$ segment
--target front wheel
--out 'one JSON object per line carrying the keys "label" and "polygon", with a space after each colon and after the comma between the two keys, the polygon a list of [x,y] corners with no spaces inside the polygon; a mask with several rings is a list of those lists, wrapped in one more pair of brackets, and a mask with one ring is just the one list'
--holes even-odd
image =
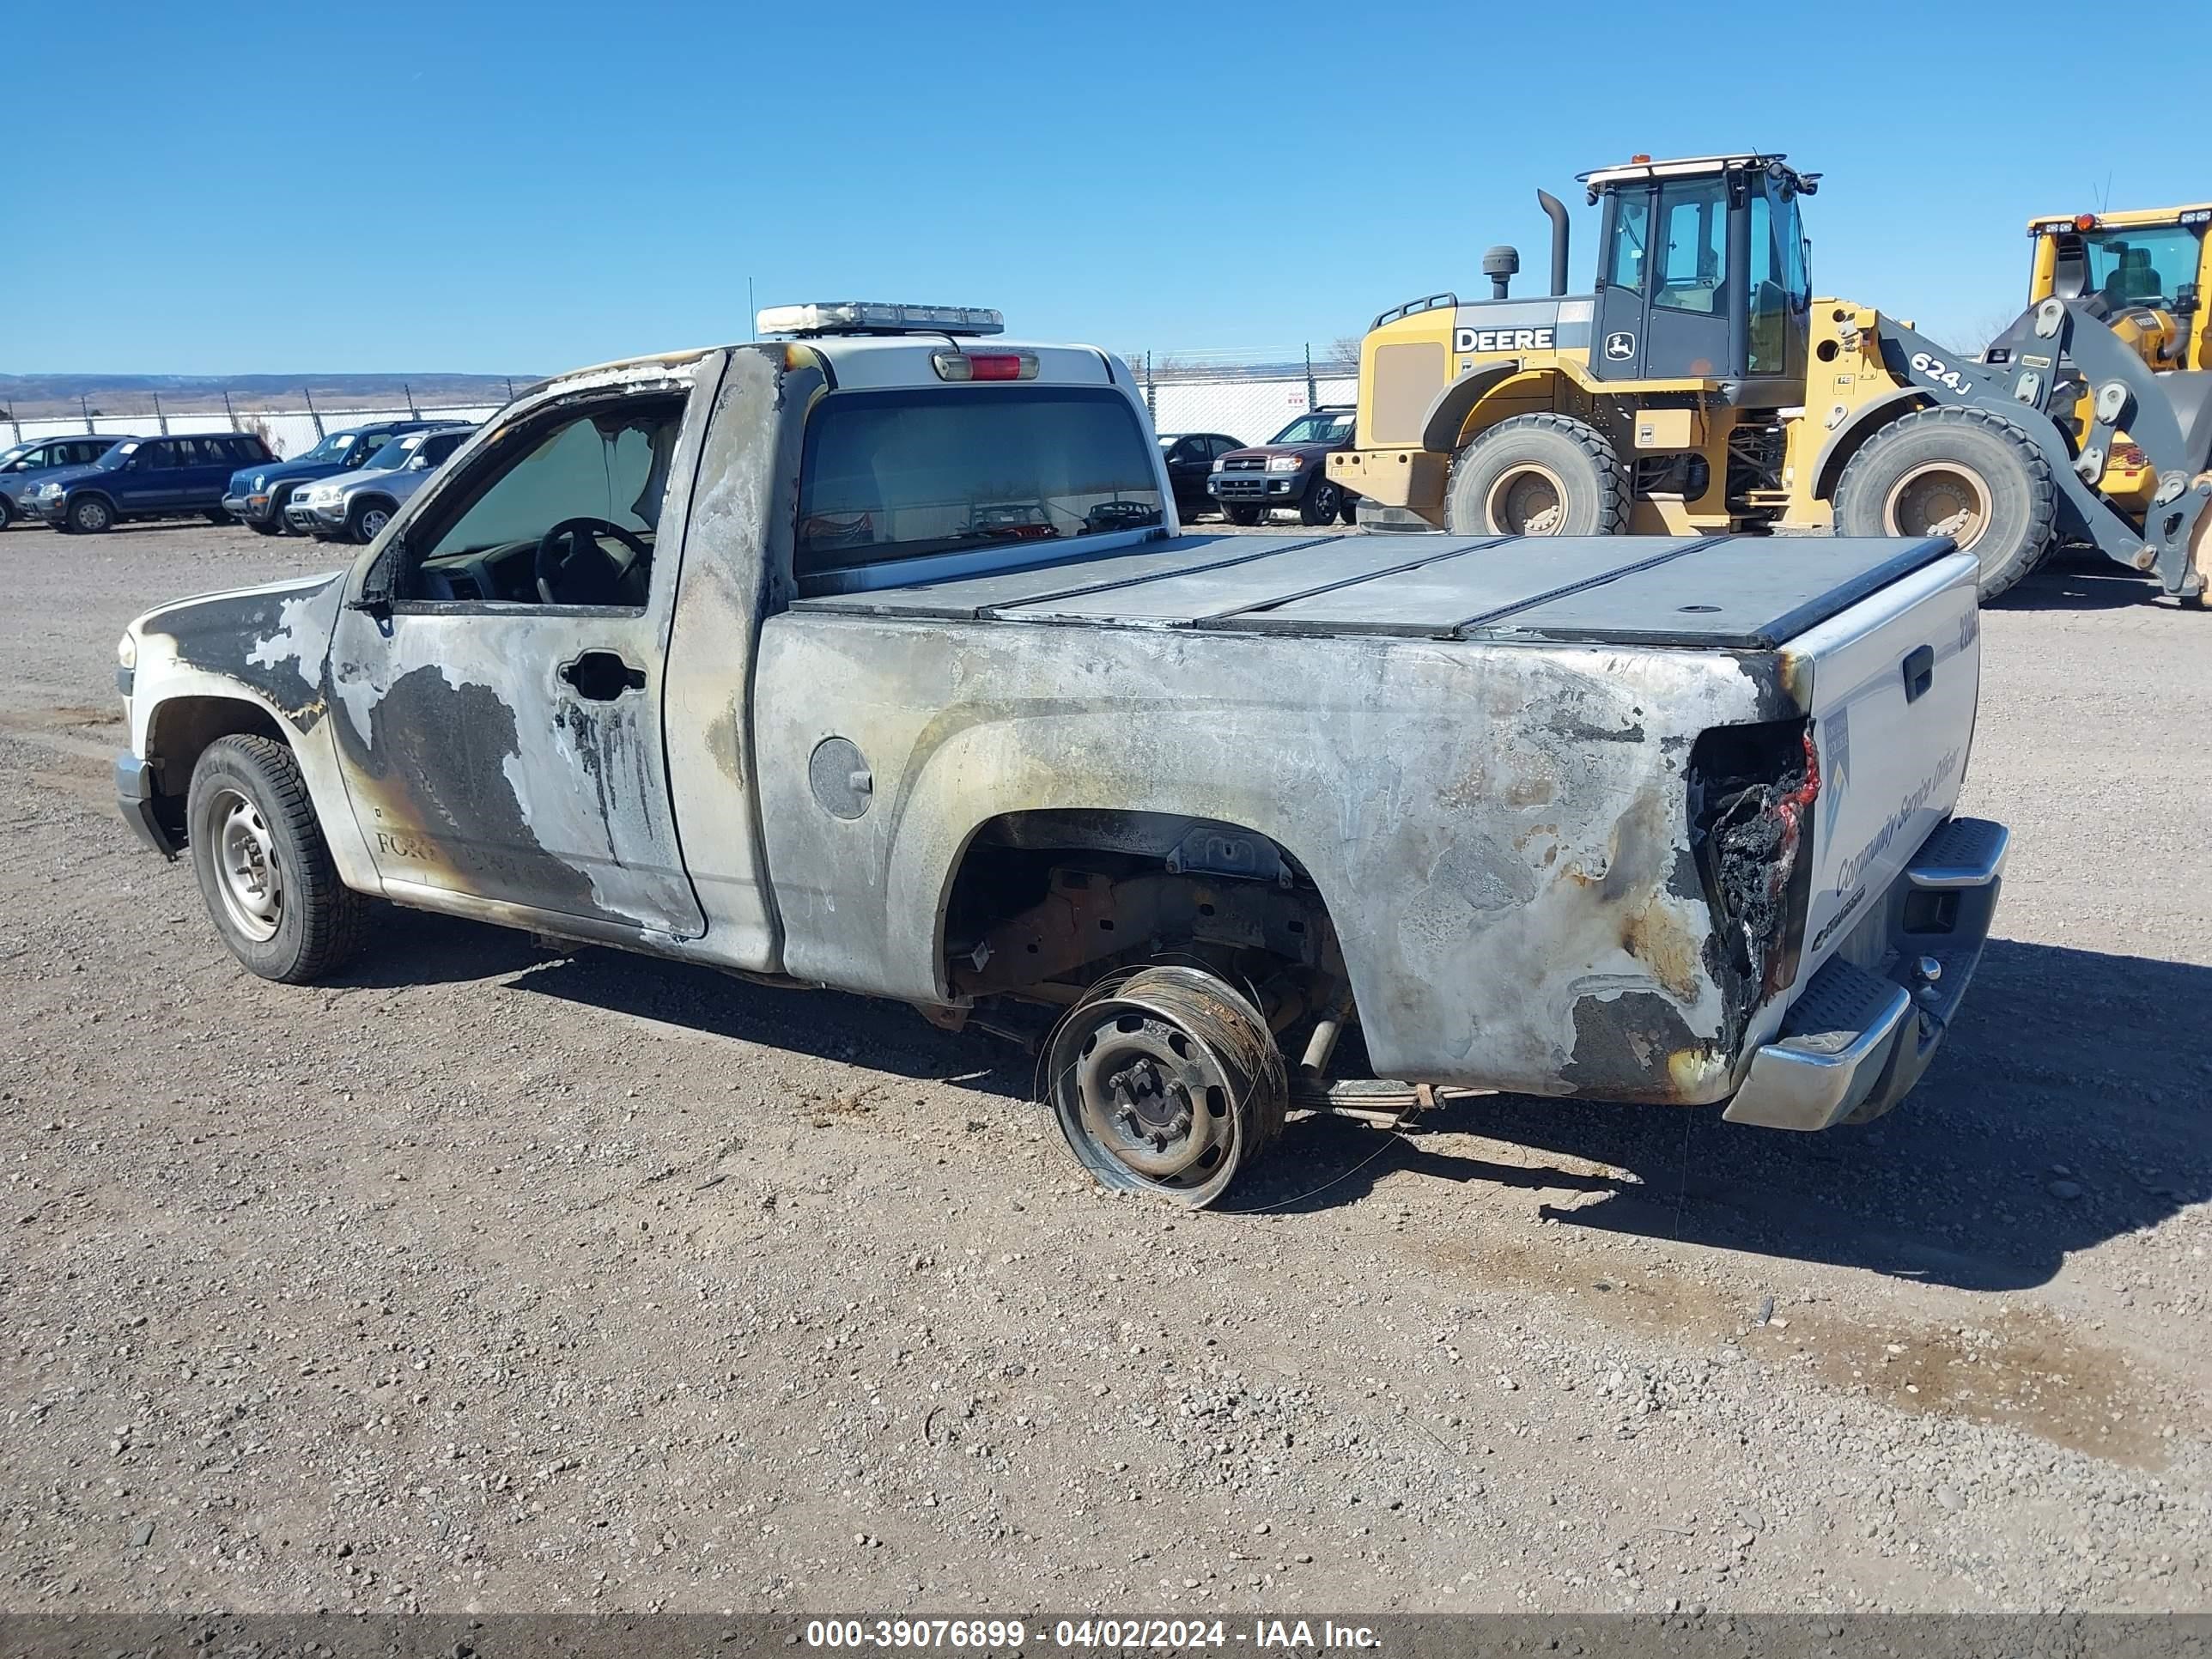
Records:
{"label": "front wheel", "polygon": [[340,882],[295,758],[289,749],[269,738],[241,735],[219,738],[203,753],[192,774],[186,809],[187,839],[202,897],[225,945],[255,975],[283,982],[305,983],[326,976],[355,954],[362,942],[366,902]]}
{"label": "front wheel", "polygon": [[1063,1016],[1046,1048],[1043,1093],[1073,1152],[1101,1184],[1195,1210],[1212,1205],[1280,1133],[1288,1102],[1287,1067],[1266,1021],[1239,990],[1212,973],[1180,963],[1146,968],[1098,987]]}
{"label": "front wheel", "polygon": [[113,510],[107,501],[99,496],[84,496],[71,503],[65,516],[69,528],[77,533],[100,533],[111,529],[114,522]]}
{"label": "front wheel", "polygon": [[274,537],[284,533],[282,524],[267,520],[248,520],[247,523],[255,532],[265,536]]}
{"label": "front wheel", "polygon": [[227,511],[220,508],[205,509],[204,516],[210,524],[217,526],[228,526],[234,522],[233,516]]}
{"label": "front wheel", "polygon": [[1224,503],[1222,509],[1225,519],[1231,525],[1243,527],[1255,526],[1261,522],[1265,509],[1258,505],[1230,503]]}
{"label": "front wheel", "polygon": [[1337,519],[1345,501],[1345,493],[1338,484],[1324,477],[1313,479],[1299,505],[1300,523],[1310,527],[1328,525]]}
{"label": "front wheel", "polygon": [[15,514],[15,504],[3,495],[0,495],[0,531],[4,531],[11,526]]}
{"label": "front wheel", "polygon": [[1512,416],[1473,438],[1454,458],[1446,505],[1446,528],[1460,535],[1579,536],[1623,534],[1627,529],[1630,495],[1626,474],[1609,439],[1587,422],[1559,414],[1543,413]]}
{"label": "front wheel", "polygon": [[2008,590],[2043,560],[2054,538],[2058,496],[2048,464],[2025,429],[1997,412],[1971,406],[1948,406],[1912,410],[1877,431],[1851,456],[1837,483],[1833,506],[1837,534],[1869,537],[1947,537],[1978,560],[1980,597],[1985,601]]}
{"label": "front wheel", "polygon": [[376,499],[356,503],[349,514],[349,538],[356,544],[366,544],[374,540],[389,522],[392,510],[389,504]]}

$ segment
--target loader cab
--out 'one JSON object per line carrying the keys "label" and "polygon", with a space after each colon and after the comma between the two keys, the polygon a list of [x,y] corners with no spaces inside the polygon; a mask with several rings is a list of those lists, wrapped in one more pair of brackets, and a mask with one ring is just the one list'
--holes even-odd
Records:
{"label": "loader cab", "polygon": [[1734,404],[1774,405],[1797,402],[1804,380],[1810,323],[1809,265],[1796,198],[1813,193],[1819,175],[1797,173],[1778,154],[1657,161],[1638,155],[1627,165],[1580,175],[1591,204],[1602,205],[1590,367],[1598,380],[1614,382],[1710,379],[1735,384]]}

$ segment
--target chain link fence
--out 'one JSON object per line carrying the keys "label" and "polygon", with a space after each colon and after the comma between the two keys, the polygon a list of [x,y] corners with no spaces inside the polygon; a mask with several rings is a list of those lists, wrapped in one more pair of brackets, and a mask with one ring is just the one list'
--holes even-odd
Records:
{"label": "chain link fence", "polygon": [[498,404],[441,405],[435,406],[384,403],[343,408],[317,406],[296,410],[173,410],[149,400],[144,409],[124,413],[109,406],[118,400],[107,398],[96,408],[88,404],[77,415],[0,418],[0,434],[8,444],[82,434],[146,436],[221,432],[258,433],[281,458],[296,455],[312,447],[326,432],[384,421],[414,420],[480,422],[497,411]]}

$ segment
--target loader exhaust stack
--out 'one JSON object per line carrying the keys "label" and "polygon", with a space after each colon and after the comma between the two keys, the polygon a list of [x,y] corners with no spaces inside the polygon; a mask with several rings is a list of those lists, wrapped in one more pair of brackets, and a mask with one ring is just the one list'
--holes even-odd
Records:
{"label": "loader exhaust stack", "polygon": [[1540,189],[1537,192],[1538,201],[1552,223],[1550,294],[1554,297],[1565,295],[1569,290],[1569,246],[1570,228],[1566,210],[1558,198]]}

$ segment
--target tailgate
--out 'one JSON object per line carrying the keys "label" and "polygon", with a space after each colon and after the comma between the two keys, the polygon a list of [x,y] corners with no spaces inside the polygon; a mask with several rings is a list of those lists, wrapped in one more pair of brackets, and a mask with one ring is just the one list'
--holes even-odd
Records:
{"label": "tailgate", "polygon": [[1976,561],[1956,553],[1914,571],[1793,640],[1786,649],[1813,664],[1813,735],[1821,778],[1815,811],[1814,859],[1797,985],[1802,986],[1883,895],[1935,827],[1950,815],[1960,789],[1974,726],[1978,689],[1978,622]]}

